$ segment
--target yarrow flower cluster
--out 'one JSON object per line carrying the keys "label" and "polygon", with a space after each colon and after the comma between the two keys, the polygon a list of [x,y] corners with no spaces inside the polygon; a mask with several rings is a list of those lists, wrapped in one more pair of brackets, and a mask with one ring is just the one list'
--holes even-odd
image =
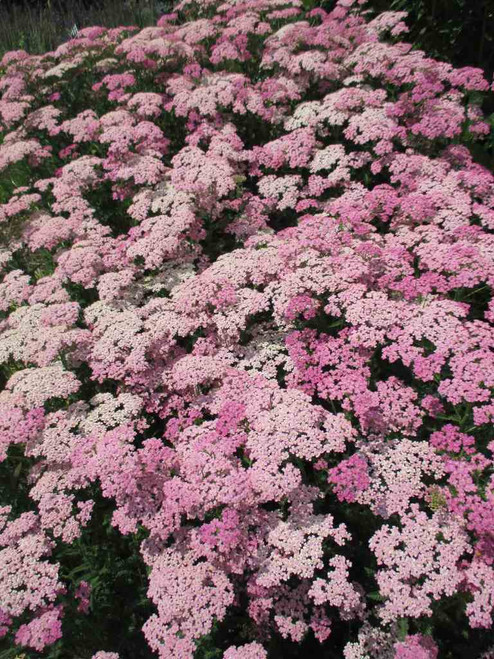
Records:
{"label": "yarrow flower cluster", "polygon": [[[298,0],[184,0],[148,29],[88,27],[54,51],[35,56],[17,50],[0,60],[0,466],[2,476],[0,522],[0,642],[24,652],[61,652],[57,656],[195,658],[255,659],[302,656],[354,659],[427,659],[489,656],[494,609],[494,476],[493,472],[494,368],[494,176],[474,159],[468,145],[490,133],[480,102],[489,85],[477,68],[454,69],[399,40],[407,30],[403,11],[370,16],[363,0],[337,0],[331,10]],[[119,619],[120,637],[91,632],[121,606],[130,593],[130,620]]]}

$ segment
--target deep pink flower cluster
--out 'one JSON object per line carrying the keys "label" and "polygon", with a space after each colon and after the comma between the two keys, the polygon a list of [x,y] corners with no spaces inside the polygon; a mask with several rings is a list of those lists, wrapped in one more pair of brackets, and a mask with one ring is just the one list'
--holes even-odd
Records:
{"label": "deep pink flower cluster", "polygon": [[[478,95],[489,87],[479,70],[440,63],[397,39],[406,29],[401,12],[387,12],[370,21],[355,0],[339,0],[332,11],[305,9],[301,0],[182,0],[173,14],[163,16],[154,28],[81,29],[77,38],[42,56],[8,53],[0,63],[0,194],[0,358],[6,383],[0,395],[0,460],[8,460],[14,449],[28,459],[31,511],[15,515],[9,507],[0,509],[0,636],[11,634],[17,644],[40,651],[61,638],[68,590],[59,572],[55,548],[81,538],[94,515],[94,487],[112,504],[112,524],[124,535],[139,533],[154,611],[142,630],[152,651],[164,659],[192,658],[197,644],[234,607],[242,607],[251,636],[225,650],[224,659],[263,659],[274,635],[298,644],[310,635],[323,644],[338,624],[353,630],[343,650],[345,659],[437,659],[437,642],[419,627],[456,596],[465,628],[491,628],[494,608],[494,492],[492,424],[494,417],[494,308],[490,295],[494,281],[494,177],[474,160],[465,144],[488,134]],[[74,606],[82,616],[91,609],[91,585],[83,580],[74,591]],[[113,648],[104,648],[93,659],[118,657]],[[401,633],[404,618],[412,631]]]}

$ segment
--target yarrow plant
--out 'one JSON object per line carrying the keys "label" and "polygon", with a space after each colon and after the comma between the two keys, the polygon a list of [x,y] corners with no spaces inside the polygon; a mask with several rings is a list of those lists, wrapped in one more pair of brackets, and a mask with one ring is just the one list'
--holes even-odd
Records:
{"label": "yarrow plant", "polygon": [[388,11],[372,19],[363,0],[338,0],[330,7],[300,0],[183,0],[153,28],[87,28],[55,51],[34,57],[21,50],[7,53],[0,62],[0,461],[0,635],[5,657],[215,659],[272,659],[308,656],[353,659],[442,659],[491,657],[494,602],[494,332],[494,176],[474,160],[469,145],[490,135],[480,104],[490,86],[479,69],[454,69],[403,42],[405,13]]}

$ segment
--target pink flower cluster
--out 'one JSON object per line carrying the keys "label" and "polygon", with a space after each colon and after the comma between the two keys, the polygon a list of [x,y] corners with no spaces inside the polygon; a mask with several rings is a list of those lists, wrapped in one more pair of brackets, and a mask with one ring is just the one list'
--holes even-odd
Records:
{"label": "pink flower cluster", "polygon": [[[489,132],[478,96],[489,88],[480,71],[439,62],[397,39],[406,31],[402,12],[386,12],[371,21],[354,0],[338,0],[333,10],[306,10],[301,0],[182,0],[173,14],[163,16],[154,28],[82,29],[76,38],[41,56],[9,52],[0,62],[0,363],[6,384],[0,394],[0,460],[27,459],[31,511],[15,515],[9,507],[0,509],[0,636],[11,634],[15,643],[39,651],[60,639],[70,591],[80,616],[91,609],[91,583],[63,583],[56,549],[83,536],[97,505],[88,493],[97,489],[112,505],[111,522],[123,535],[145,533],[139,549],[149,575],[148,596],[155,610],[142,629],[151,650],[163,659],[192,659],[198,643],[239,606],[248,622],[249,638],[224,650],[225,659],[267,658],[270,640],[331,642],[334,628],[349,630],[341,651],[345,659],[437,659],[439,641],[421,630],[455,596],[464,629],[491,628],[494,609],[494,492],[492,424],[494,417],[494,307],[490,297],[494,281],[494,176],[475,161],[465,144]],[[119,657],[110,647],[95,654],[94,659]],[[411,633],[399,631],[405,618]]]}

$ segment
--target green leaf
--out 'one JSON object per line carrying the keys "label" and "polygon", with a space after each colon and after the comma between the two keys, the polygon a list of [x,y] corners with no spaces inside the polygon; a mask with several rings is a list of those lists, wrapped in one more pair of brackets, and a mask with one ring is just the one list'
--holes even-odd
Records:
{"label": "green leaf", "polygon": [[408,635],[409,627],[408,619],[406,618],[401,618],[398,622],[398,637],[400,641],[403,641],[406,637]]}

